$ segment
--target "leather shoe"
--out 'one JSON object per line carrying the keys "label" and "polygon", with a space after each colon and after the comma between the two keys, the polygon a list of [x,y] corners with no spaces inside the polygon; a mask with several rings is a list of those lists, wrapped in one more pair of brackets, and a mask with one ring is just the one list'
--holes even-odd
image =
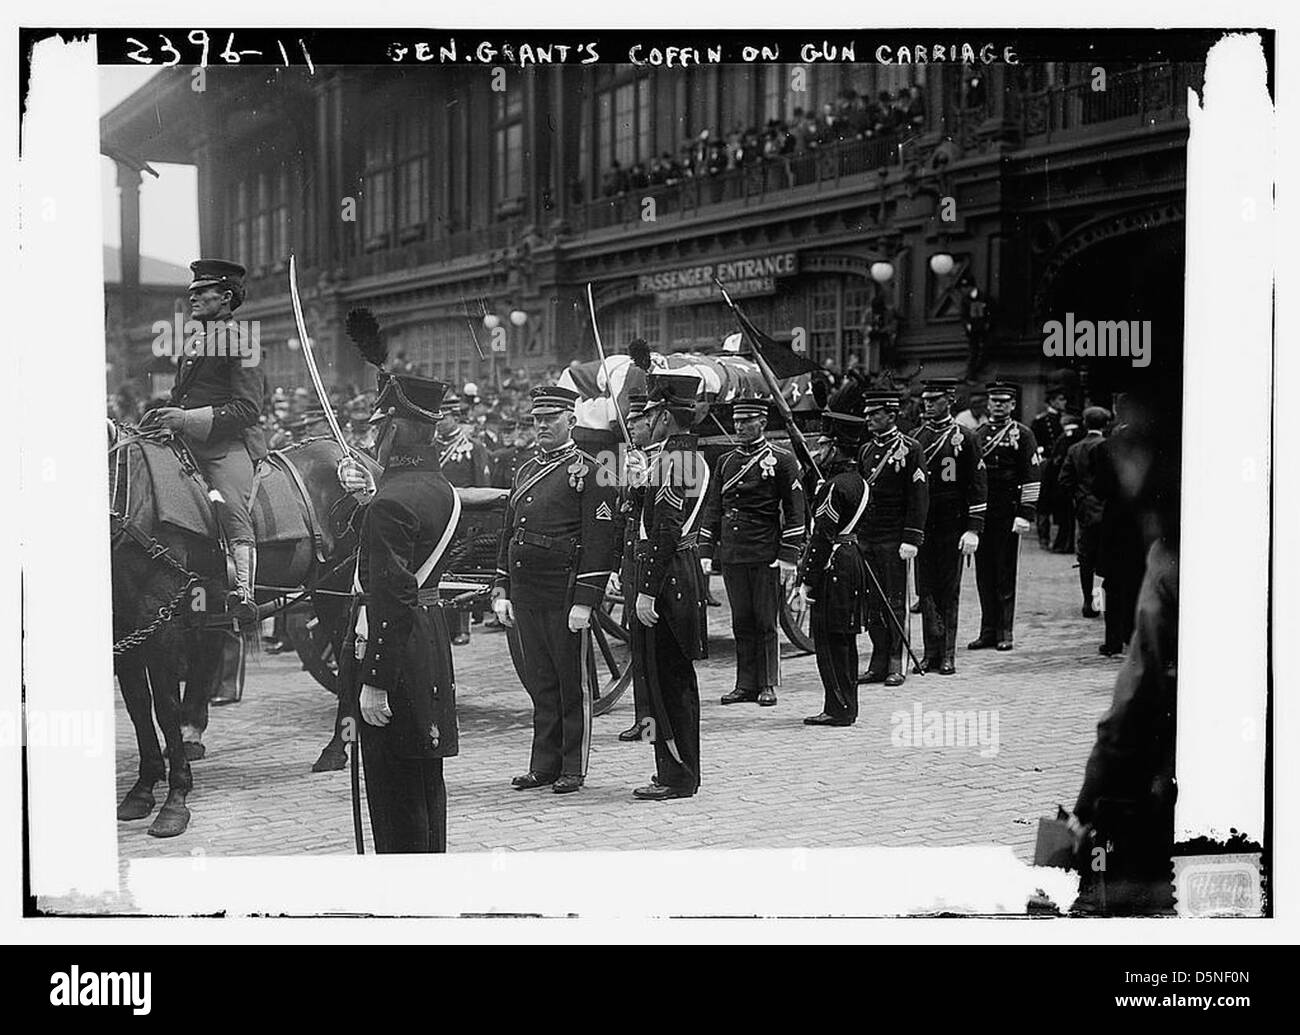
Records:
{"label": "leather shoe", "polygon": [[517,790],[532,789],[557,783],[557,776],[547,776],[530,771],[525,774],[512,778],[511,785]]}
{"label": "leather shoe", "polygon": [[570,775],[566,774],[561,776],[554,783],[552,787],[552,792],[558,794],[571,793],[580,789],[584,783],[584,777],[577,775]]}
{"label": "leather shoe", "polygon": [[777,695],[773,687],[763,687],[757,698],[757,703],[761,706],[773,706],[777,704]]}
{"label": "leather shoe", "polygon": [[652,784],[634,789],[632,793],[634,798],[641,800],[654,801],[662,801],[679,798],[687,798],[693,796],[694,791],[656,784]]}
{"label": "leather shoe", "polygon": [[975,650],[986,649],[996,646],[996,640],[982,636],[972,641],[967,646],[967,650]]}
{"label": "leather shoe", "polygon": [[1104,643],[1098,647],[1098,653],[1105,656],[1113,656],[1123,652],[1123,647]]}
{"label": "leather shoe", "polygon": [[947,676],[954,675],[956,672],[955,664],[950,661],[945,661],[936,669],[939,675]]}
{"label": "leather shoe", "polygon": [[894,672],[887,675],[883,681],[885,686],[890,687],[896,687],[902,685],[905,681],[905,675],[900,672]]}
{"label": "leather shoe", "polygon": [[1100,617],[1101,613],[1099,610],[1094,609],[1089,605],[1084,605],[1081,610],[1082,616],[1086,618],[1095,618]]}
{"label": "leather shoe", "polygon": [[886,680],[887,674],[883,672],[875,673],[868,671],[867,674],[859,679],[859,684],[865,684],[882,683]]}
{"label": "leather shoe", "polygon": [[852,725],[852,721],[835,717],[824,712],[817,715],[803,718],[803,724],[811,726],[844,727]]}
{"label": "leather shoe", "polygon": [[634,722],[632,726],[618,734],[618,740],[625,742],[641,741],[646,727],[644,720],[639,722]]}
{"label": "leather shoe", "polygon": [[720,697],[721,704],[726,705],[737,703],[748,703],[757,701],[759,696],[757,691],[745,690],[738,688]]}
{"label": "leather shoe", "polygon": [[1014,647],[1013,641],[1008,640],[997,641],[996,648],[999,651],[1011,651]]}

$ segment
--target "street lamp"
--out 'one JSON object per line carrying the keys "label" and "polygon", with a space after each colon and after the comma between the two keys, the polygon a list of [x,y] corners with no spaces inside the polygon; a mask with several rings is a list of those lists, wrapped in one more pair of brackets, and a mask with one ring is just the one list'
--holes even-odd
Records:
{"label": "street lamp", "polygon": [[490,331],[495,329],[500,326],[501,322],[500,317],[493,313],[488,313],[483,318],[483,326]]}
{"label": "street lamp", "polygon": [[523,327],[528,320],[528,316],[526,312],[519,309],[515,309],[510,312],[509,317],[511,324],[517,328]]}
{"label": "street lamp", "polygon": [[955,265],[955,263],[952,255],[945,252],[940,252],[931,256],[929,260],[929,265],[932,272],[938,276],[945,276],[951,273]]}
{"label": "street lamp", "polygon": [[894,265],[890,262],[885,260],[881,260],[872,263],[870,267],[870,274],[872,279],[878,284],[883,285],[889,282],[893,278],[895,271]]}

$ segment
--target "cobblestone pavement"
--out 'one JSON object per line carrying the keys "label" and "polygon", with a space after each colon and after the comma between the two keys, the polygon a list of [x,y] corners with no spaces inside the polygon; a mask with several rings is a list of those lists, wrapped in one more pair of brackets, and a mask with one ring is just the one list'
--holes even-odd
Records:
{"label": "cobblestone pavement", "polygon": [[[528,767],[531,707],[513,672],[502,632],[475,627],[472,643],[456,650],[462,753],[447,763],[450,851],[1000,845],[1031,862],[1037,818],[1074,801],[1096,726],[1109,701],[1119,661],[1097,655],[1102,623],[1082,618],[1073,558],[1045,553],[1030,539],[1023,547],[1016,651],[966,653],[979,623],[973,566],[965,571],[956,677],[912,676],[899,688],[862,686],[860,721],[849,729],[809,728],[800,719],[821,710],[822,692],[812,656],[786,658],[778,706],[720,706],[718,698],[732,687],[734,668],[726,607],[710,609],[711,659],[699,665],[702,705],[702,789],[692,800],[640,803],[629,795],[654,772],[650,745],[618,742],[615,735],[632,721],[630,691],[607,716],[595,719],[588,784],[576,795],[513,791],[508,780]],[[292,654],[251,659],[243,702],[213,710],[205,759],[194,764],[191,826],[183,836],[165,841],[145,835],[149,820],[118,824],[120,854],[125,858],[169,856],[350,853],[353,849],[348,772],[313,774],[308,770],[330,734],[335,700],[302,671]],[[901,736],[919,708],[921,712],[982,712],[984,745],[938,746]],[[137,766],[133,731],[118,694],[116,733],[118,797],[130,787]],[[862,636],[864,671],[870,643]],[[912,619],[919,645],[920,618]]]}

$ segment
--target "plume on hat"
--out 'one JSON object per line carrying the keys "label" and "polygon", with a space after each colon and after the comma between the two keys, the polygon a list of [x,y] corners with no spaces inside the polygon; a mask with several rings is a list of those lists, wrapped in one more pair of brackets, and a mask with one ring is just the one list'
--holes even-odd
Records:
{"label": "plume on hat", "polygon": [[345,331],[364,359],[383,371],[388,356],[387,347],[383,340],[379,323],[371,310],[363,306],[349,310],[345,323]]}
{"label": "plume on hat", "polygon": [[858,377],[846,377],[841,385],[827,397],[823,409],[826,411],[860,417],[864,412],[866,384]]}
{"label": "plume on hat", "polygon": [[651,349],[644,338],[637,338],[628,344],[627,352],[633,364],[644,371],[649,372],[651,368]]}

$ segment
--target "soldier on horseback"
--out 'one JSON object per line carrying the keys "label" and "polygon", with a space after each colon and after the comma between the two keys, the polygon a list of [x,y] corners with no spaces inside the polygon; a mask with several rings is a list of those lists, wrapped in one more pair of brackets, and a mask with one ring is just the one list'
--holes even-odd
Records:
{"label": "soldier on horseback", "polygon": [[230,608],[241,620],[252,621],[257,611],[253,592],[257,545],[249,508],[256,463],[267,455],[264,432],[259,423],[264,393],[264,376],[256,364],[250,364],[239,337],[243,333],[230,317],[244,300],[244,267],[234,262],[202,258],[191,264],[193,279],[189,287],[190,320],[202,323],[203,331],[186,343],[168,405],[154,410],[146,419],[175,433],[193,455],[211,487],[221,498],[217,511],[221,531],[230,548],[236,578]]}

